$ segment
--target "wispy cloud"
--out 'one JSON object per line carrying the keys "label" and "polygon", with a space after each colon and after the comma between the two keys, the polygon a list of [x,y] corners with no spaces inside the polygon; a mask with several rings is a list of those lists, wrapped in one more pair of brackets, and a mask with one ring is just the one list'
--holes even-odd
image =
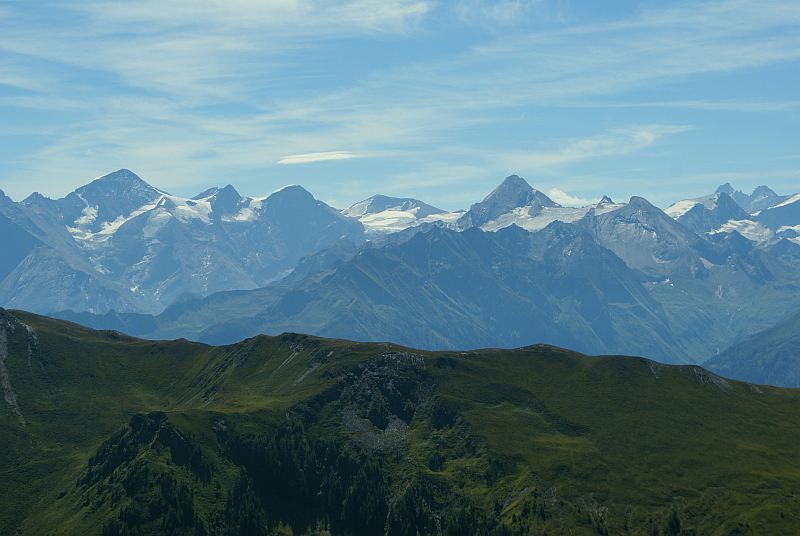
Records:
{"label": "wispy cloud", "polygon": [[318,162],[329,161],[345,160],[362,157],[360,155],[346,151],[332,151],[330,152],[319,152],[282,156],[277,162],[278,164],[285,165],[305,164]]}
{"label": "wispy cloud", "polygon": [[552,188],[547,191],[547,195],[554,201],[564,206],[575,207],[582,207],[590,205],[597,202],[597,200],[593,200],[577,196],[571,195],[558,188]]}
{"label": "wispy cloud", "polygon": [[750,112],[754,113],[795,111],[800,110],[800,100],[726,99],[696,99],[692,100],[647,101],[637,102],[573,102],[563,103],[566,107],[614,109],[619,108],[665,108],[733,112]]}
{"label": "wispy cloud", "polygon": [[613,129],[601,135],[580,139],[566,141],[552,151],[540,152],[527,152],[523,151],[506,154],[505,159],[506,165],[512,168],[527,171],[533,171],[560,166],[589,159],[625,155],[647,148],[653,145],[664,137],[685,132],[693,127],[686,125],[670,125],[654,124]]}
{"label": "wispy cloud", "polygon": [[[0,80],[25,94],[0,95],[0,108],[31,111],[38,123],[25,126],[25,132],[41,132],[38,142],[7,151],[3,181],[58,175],[51,188],[64,188],[114,167],[131,167],[161,179],[163,188],[175,188],[245,172],[260,176],[294,170],[288,164],[362,158],[344,165],[382,165],[398,183],[374,183],[374,188],[432,191],[464,179],[472,192],[504,172],[534,172],[635,155],[686,130],[691,117],[667,118],[664,109],[769,112],[798,110],[789,98],[701,95],[707,78],[800,61],[800,5],[794,0],[738,0],[695,2],[638,9],[613,20],[543,24],[539,18],[566,13],[568,3],[548,0],[464,0],[449,2],[413,0],[237,0],[214,2],[144,0],[137,2],[86,2],[55,4],[45,13],[24,13],[30,4],[22,3],[0,9]],[[569,118],[570,125],[546,130],[540,123],[561,121],[541,112],[569,106],[598,108],[594,117]],[[455,23],[467,38],[436,42]],[[677,98],[661,98],[659,88],[681,86]],[[525,113],[528,118],[517,130],[513,119]],[[479,20],[488,31],[469,31]],[[318,153],[332,146],[349,150]]]}
{"label": "wispy cloud", "polygon": [[234,0],[227,2],[206,2],[142,0],[137,2],[90,2],[66,3],[57,7],[60,17],[74,20],[72,25],[52,27],[36,20],[6,26],[0,34],[0,50],[41,60],[110,73],[122,78],[131,87],[153,90],[185,99],[225,98],[249,101],[253,93],[252,81],[273,73],[275,79],[286,69],[286,56],[320,46],[321,40],[350,37],[367,34],[405,33],[430,10],[430,4],[417,0],[335,0],[328,2],[308,0]]}
{"label": "wispy cloud", "polygon": [[486,27],[522,25],[530,21],[530,17],[549,15],[552,7],[550,2],[543,0],[454,0],[449,6],[456,17],[461,23],[478,25]]}
{"label": "wispy cloud", "polygon": [[278,35],[295,35],[316,33],[322,37],[355,35],[365,30],[377,32],[402,32],[432,8],[431,2],[420,0],[236,0],[201,2],[186,0],[174,0],[166,4],[157,0],[141,0],[123,4],[105,1],[84,3],[73,8],[91,14],[97,21],[110,26],[108,30],[130,29],[131,25],[144,25],[144,33],[163,30],[214,24],[222,29],[255,30],[267,28]]}

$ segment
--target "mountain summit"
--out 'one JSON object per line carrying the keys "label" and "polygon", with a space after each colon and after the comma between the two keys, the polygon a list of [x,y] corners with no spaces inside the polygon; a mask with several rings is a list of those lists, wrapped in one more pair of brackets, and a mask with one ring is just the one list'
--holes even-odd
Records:
{"label": "mountain summit", "polygon": [[401,212],[414,211],[417,218],[423,218],[431,215],[444,213],[445,211],[414,198],[403,198],[391,197],[383,195],[373,195],[373,196],[354,204],[341,212],[347,216],[358,218],[371,214],[375,214],[389,210]]}
{"label": "mountain summit", "polygon": [[244,204],[244,200],[234,187],[230,184],[221,189],[216,189],[210,199],[210,203],[213,213],[218,216],[228,216],[236,214],[240,211]]}
{"label": "mountain summit", "polygon": [[458,220],[457,226],[462,229],[475,226],[480,226],[518,208],[530,207],[530,215],[538,214],[544,207],[556,207],[560,206],[543,193],[533,188],[522,178],[516,175],[510,175],[502,183],[479,203],[473,204],[467,213]]}
{"label": "mountain summit", "polygon": [[427,223],[440,222],[451,222],[458,218],[463,212],[450,213],[414,198],[400,198],[381,195],[375,195],[356,203],[341,211],[343,215],[360,221],[367,231],[374,235],[386,234],[400,231]]}
{"label": "mountain summit", "polygon": [[5,270],[8,274],[0,283],[0,304],[41,311],[75,310],[97,312],[158,312],[184,295],[204,296],[218,291],[250,289],[266,284],[290,272],[302,257],[322,250],[343,238],[359,244],[363,234],[362,225],[315,198],[301,186],[289,186],[263,198],[242,197],[232,185],[212,188],[191,199],[168,194],[150,185],[128,169],[121,169],[92,181],[56,201],[35,193],[21,203],[0,200],[0,214],[21,224],[25,230],[45,244],[32,250],[23,248],[26,258]]}
{"label": "mountain summit", "polygon": [[57,201],[61,213],[66,225],[96,232],[102,229],[104,225],[120,218],[125,218],[141,207],[153,203],[164,194],[127,169],[121,169],[96,179],[90,183],[78,188],[63,199]]}
{"label": "mountain summit", "polygon": [[667,208],[665,212],[691,230],[696,233],[701,234],[720,228],[723,224],[732,220],[746,220],[749,216],[738,201],[732,196],[737,195],[735,191],[731,194],[724,190],[719,189],[715,194],[698,199],[681,201]]}
{"label": "mountain summit", "polygon": [[725,183],[717,188],[715,193],[723,193],[728,195],[736,201],[743,209],[749,213],[753,213],[776,205],[787,199],[787,196],[780,196],[770,188],[764,185],[757,186],[749,196],[740,190],[735,190],[730,183]]}

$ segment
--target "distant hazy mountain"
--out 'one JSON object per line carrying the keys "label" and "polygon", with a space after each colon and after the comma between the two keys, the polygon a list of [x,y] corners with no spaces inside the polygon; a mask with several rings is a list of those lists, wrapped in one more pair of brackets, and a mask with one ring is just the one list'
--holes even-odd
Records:
{"label": "distant hazy mountain", "polygon": [[759,212],[755,215],[755,219],[759,222],[771,228],[779,231],[786,228],[792,228],[795,230],[800,230],[800,194],[795,194],[782,202],[764,209]]}
{"label": "distant hazy mountain", "polygon": [[0,282],[0,304],[40,311],[68,310],[97,312],[118,311],[157,312],[186,294],[203,296],[223,290],[257,288],[290,272],[301,257],[322,250],[344,237],[357,243],[363,239],[363,225],[317,200],[300,186],[289,186],[263,198],[244,198],[231,186],[211,189],[192,199],[169,195],[149,185],[129,170],[120,170],[75,190],[63,199],[51,200],[36,193],[17,205],[6,199],[0,206],[0,211],[26,225],[26,230],[48,247],[36,249],[18,263],[18,270]]}
{"label": "distant hazy mountain", "polygon": [[767,186],[759,186],[749,195],[735,189],[727,183],[717,188],[715,194],[699,198],[680,201],[667,208],[665,212],[696,233],[729,233],[734,231],[759,244],[767,245],[783,238],[800,242],[800,195],[779,195]]}
{"label": "distant hazy mountain", "polygon": [[708,367],[728,377],[759,383],[790,387],[800,387],[800,311],[775,326],[751,336],[729,348],[706,363]]}
{"label": "distant hazy mountain", "polygon": [[790,196],[780,196],[767,186],[763,185],[756,187],[752,193],[748,195],[739,190],[735,190],[729,183],[725,183],[717,188],[716,193],[724,193],[732,197],[747,213],[754,213],[769,207],[780,203]]}
{"label": "distant hazy mountain", "polygon": [[[657,253],[673,259],[662,266],[673,268],[669,276],[655,269],[651,276],[627,265],[618,255],[597,243],[592,231],[611,228],[610,237],[619,237],[613,227],[593,219],[579,224],[554,223],[534,234],[513,226],[492,233],[473,228],[460,232],[430,225],[382,243],[368,244],[359,250],[343,245],[303,260],[297,272],[283,281],[259,290],[221,293],[176,304],[156,318],[81,318],[67,315],[62,317],[97,327],[118,329],[127,325],[133,334],[156,338],[184,337],[215,343],[225,343],[259,333],[302,332],[361,340],[389,340],[424,348],[513,347],[540,340],[593,353],[643,354],[665,361],[702,361],[741,336],[769,325],[800,305],[800,294],[786,290],[800,287],[800,273],[792,263],[761,249],[737,234],[723,235],[711,243],[686,231],[686,243],[663,241],[673,246]],[[630,222],[641,201],[634,199],[620,218]],[[678,224],[665,215],[661,221],[669,231]],[[632,251],[653,246],[644,239]],[[636,236],[636,223],[624,227]],[[639,220],[649,221],[639,210]]]}
{"label": "distant hazy mountain", "polygon": [[543,193],[533,188],[523,179],[516,175],[510,175],[501,184],[480,202],[472,205],[468,211],[456,222],[457,228],[462,229],[473,227],[480,227],[504,215],[512,212],[516,209],[525,208],[531,216],[541,213],[543,208],[560,206]]}
{"label": "distant hazy mountain", "polygon": [[627,205],[610,211],[590,211],[577,224],[588,230],[600,244],[614,252],[630,267],[652,276],[663,276],[679,273],[688,273],[693,274],[704,271],[705,267],[702,259],[712,255],[710,245],[696,234],[671,218],[662,210],[640,197],[632,197]]}
{"label": "distant hazy mountain", "polygon": [[511,175],[482,201],[472,206],[469,211],[451,227],[458,229],[463,229],[475,226],[487,231],[496,231],[514,225],[530,231],[540,231],[553,222],[574,223],[591,211],[603,213],[622,208],[624,204],[614,203],[608,196],[604,196],[598,204],[581,207],[565,207],[556,203],[543,193],[535,189],[519,176]]}
{"label": "distant hazy mountain", "polygon": [[341,212],[346,216],[357,219],[363,224],[367,231],[380,234],[396,232],[425,223],[439,221],[449,222],[457,219],[464,213],[460,212],[450,213],[413,198],[399,198],[380,195],[375,195],[369,198],[354,204]]}
{"label": "distant hazy mountain", "polygon": [[[16,245],[9,248],[17,253],[6,257],[4,274],[0,281],[0,304],[40,311],[65,309],[84,310],[102,310],[110,308],[125,311],[141,307],[146,309],[145,301],[136,296],[128,296],[123,285],[93,268],[91,262],[62,222],[60,212],[56,203],[41,196],[32,196],[27,204],[17,203],[0,194],[0,212],[17,230],[22,229],[27,236],[33,239],[21,238],[21,234],[10,233]],[[19,240],[27,242],[28,247],[19,247]]]}
{"label": "distant hazy mountain", "polygon": [[745,220],[749,218],[749,214],[731,197],[726,192],[718,192],[713,195],[698,199],[679,202],[667,208],[665,212],[692,231],[699,234],[711,231],[720,227],[731,220]]}
{"label": "distant hazy mountain", "polygon": [[288,285],[278,284],[256,291],[223,293],[173,306],[156,318],[158,329],[140,334],[152,337],[170,337],[174,334],[211,342],[227,342],[262,332],[296,331],[359,340],[387,340],[430,348],[466,348],[525,345],[537,340],[595,352],[644,353],[669,361],[682,354],[679,341],[671,340],[663,311],[643,286],[641,278],[609,251],[597,245],[588,233],[575,226],[556,222],[535,235],[514,226],[491,234],[475,228],[460,232],[434,226],[384,246],[363,248],[355,256]]}
{"label": "distant hazy mountain", "polygon": [[[190,199],[168,195],[124,170],[102,178],[59,201],[35,195],[20,204],[0,196],[0,209],[17,249],[2,266],[5,274],[0,283],[0,303],[42,311],[59,310],[59,317],[149,337],[183,337],[225,343],[263,332],[295,331],[362,340],[387,340],[424,348],[510,347],[545,341],[591,353],[631,353],[673,362],[701,362],[747,335],[769,327],[800,307],[800,247],[794,227],[784,225],[772,231],[759,217],[791,221],[797,201],[791,196],[755,214],[747,214],[725,190],[671,210],[672,216],[639,196],[618,204],[606,196],[596,204],[578,208],[560,206],[518,176],[511,176],[466,213],[448,213],[415,199],[374,196],[339,212],[319,201],[299,186],[289,186],[261,199],[241,196],[232,185],[210,189]],[[764,240],[752,240],[748,224],[770,232]]]}
{"label": "distant hazy mountain", "polygon": [[374,195],[374,196],[354,204],[342,211],[346,215],[351,217],[358,218],[368,215],[377,214],[388,210],[401,211],[414,211],[418,218],[424,218],[429,216],[446,212],[416,199],[410,198],[402,198],[390,197],[382,195]]}
{"label": "distant hazy mountain", "polygon": [[[30,252],[40,244],[38,240],[24,229],[0,213],[0,235],[2,238],[3,254],[0,258],[0,280],[4,279]],[[4,194],[0,191],[0,197]]]}
{"label": "distant hazy mountain", "polygon": [[35,195],[23,201],[23,205],[53,206],[57,208],[61,220],[71,229],[75,229],[74,234],[85,234],[96,233],[104,229],[110,230],[119,226],[135,212],[154,203],[161,198],[164,194],[151,186],[129,170],[123,169],[95,180],[69,194],[65,198],[54,201]]}

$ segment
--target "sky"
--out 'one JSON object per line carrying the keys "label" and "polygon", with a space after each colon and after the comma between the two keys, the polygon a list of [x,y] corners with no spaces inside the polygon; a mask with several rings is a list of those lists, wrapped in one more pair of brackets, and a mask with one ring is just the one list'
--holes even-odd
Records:
{"label": "sky", "polygon": [[747,191],[766,183],[781,194],[800,191],[800,3],[796,0],[655,1],[611,0],[400,0],[40,1],[0,1],[0,188],[17,201],[36,191],[54,198],[115,169],[129,168],[160,189],[189,197],[215,185],[233,184],[244,195],[263,195],[287,184],[301,184],[319,198],[340,208],[376,193],[416,197],[446,209],[459,209],[479,200],[509,174],[519,174],[563,204],[581,204],[608,194],[618,200],[641,194],[659,206],[708,193],[725,181]]}

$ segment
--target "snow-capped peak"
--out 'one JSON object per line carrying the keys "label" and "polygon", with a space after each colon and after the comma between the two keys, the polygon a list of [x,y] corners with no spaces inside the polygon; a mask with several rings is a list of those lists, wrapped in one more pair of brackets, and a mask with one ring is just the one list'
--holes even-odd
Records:
{"label": "snow-capped peak", "polygon": [[537,214],[547,207],[561,207],[542,192],[533,188],[522,178],[516,175],[512,175],[508,177],[479,203],[473,204],[470,209],[458,222],[458,228],[465,228],[475,226],[479,227],[506,214],[510,213],[517,209],[528,207],[527,213],[532,216]]}
{"label": "snow-capped peak", "polygon": [[447,212],[443,210],[413,198],[399,198],[386,196],[378,194],[356,203],[341,212],[347,216],[358,218],[387,211],[413,212],[416,217],[426,217],[431,215]]}
{"label": "snow-capped peak", "polygon": [[341,211],[347,217],[358,219],[368,232],[375,234],[386,234],[396,232],[425,223],[441,221],[447,223],[453,222],[463,215],[463,211],[451,213],[430,205],[414,198],[398,198],[381,195],[374,195]]}

